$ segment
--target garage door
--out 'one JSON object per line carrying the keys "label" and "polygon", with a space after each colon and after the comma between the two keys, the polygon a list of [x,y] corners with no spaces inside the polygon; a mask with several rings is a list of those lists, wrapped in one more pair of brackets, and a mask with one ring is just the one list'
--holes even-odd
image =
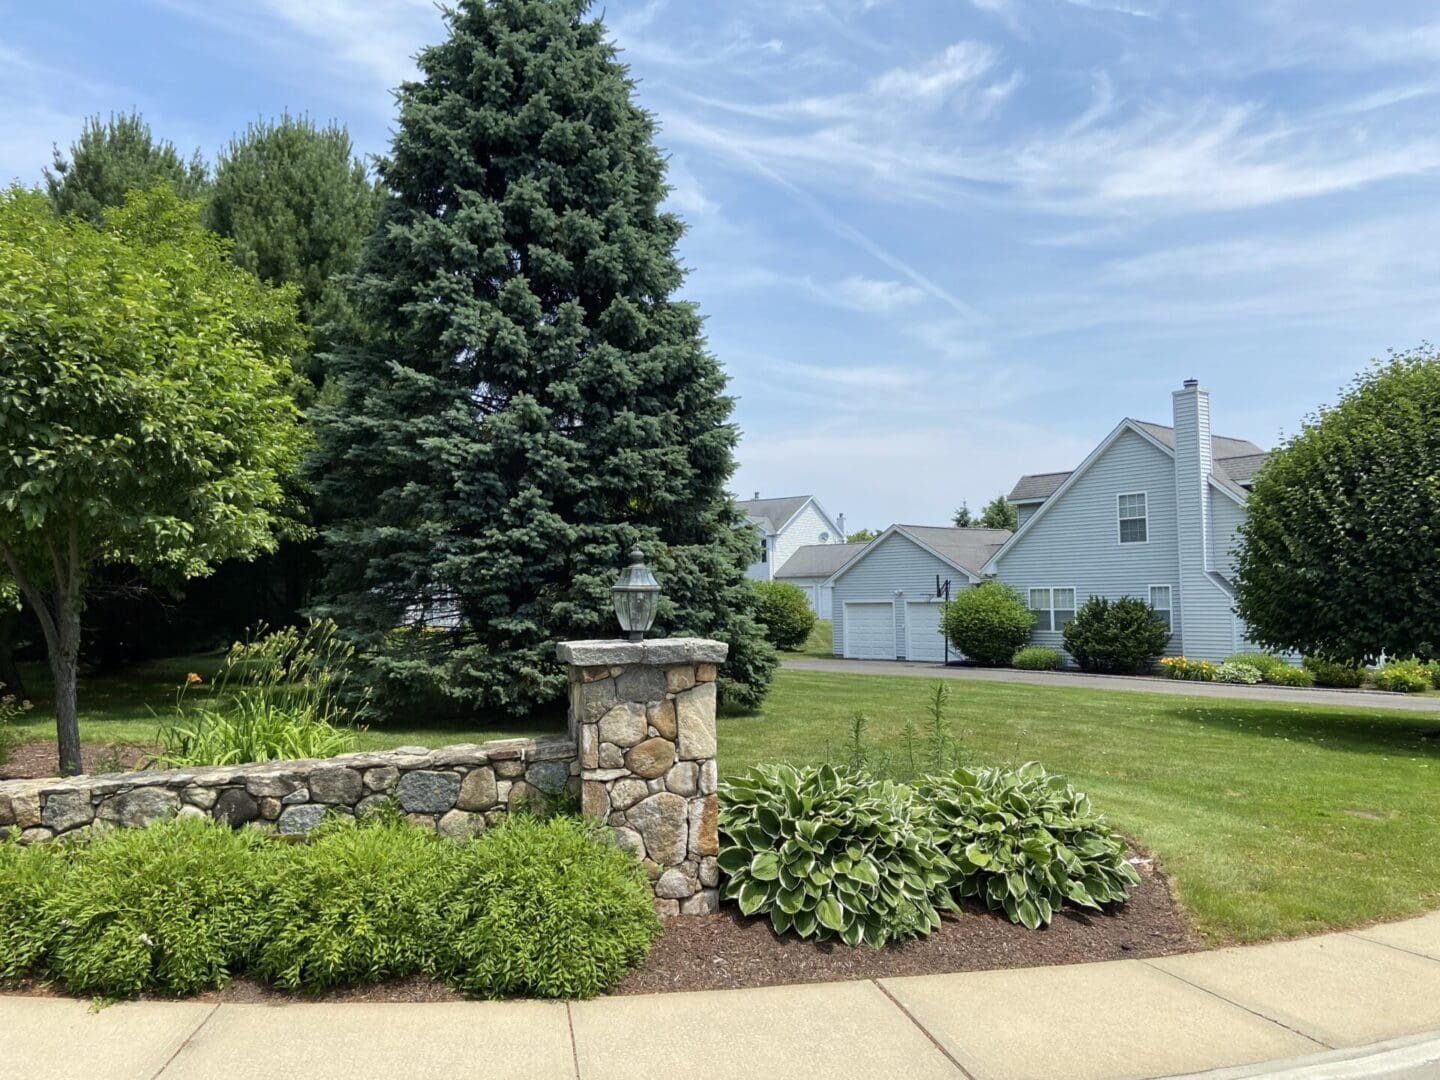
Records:
{"label": "garage door", "polygon": [[941,621],[942,605],[938,603],[910,601],[906,606],[906,658],[913,661],[944,662],[944,642],[941,632]]}
{"label": "garage door", "polygon": [[844,607],[844,654],[847,658],[892,660],[896,658],[894,623],[894,605],[889,602],[845,602]]}

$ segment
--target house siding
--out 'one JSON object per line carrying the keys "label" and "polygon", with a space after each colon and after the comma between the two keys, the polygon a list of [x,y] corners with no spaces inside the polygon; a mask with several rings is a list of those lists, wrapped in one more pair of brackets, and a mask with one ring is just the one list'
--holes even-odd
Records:
{"label": "house siding", "polygon": [[844,604],[848,601],[889,601],[893,603],[897,658],[903,658],[905,647],[905,600],[925,600],[934,596],[937,573],[942,581],[952,581],[952,592],[969,584],[965,574],[927,551],[902,533],[896,532],[878,541],[856,562],[833,582],[832,593],[833,653],[844,655]]}
{"label": "house siding", "polygon": [[1211,566],[1233,582],[1235,575],[1235,553],[1240,543],[1239,528],[1245,518],[1245,508],[1226,495],[1211,491]]}
{"label": "house siding", "polygon": [[[776,540],[772,559],[775,570],[779,570],[800,547],[817,544],[841,542],[836,525],[811,501],[782,529]],[[822,534],[828,538],[822,540]]]}
{"label": "house siding", "polygon": [[[1183,652],[1181,607],[1183,599],[1178,570],[1178,547],[1174,461],[1171,455],[1135,432],[1126,429],[1061,496],[1052,497],[1044,515],[995,563],[998,578],[1028,594],[1028,588],[1075,587],[1077,607],[1091,596],[1149,598],[1149,585],[1171,585],[1175,632],[1166,653]],[[1147,497],[1147,543],[1121,545],[1118,541],[1117,495],[1144,491]],[[1061,631],[1035,631],[1034,642],[1064,650]]]}
{"label": "house siding", "polygon": [[780,577],[775,580],[795,585],[804,590],[812,610],[821,619],[830,619],[832,611],[832,599],[831,590],[825,584],[829,576],[812,576],[810,577]]}
{"label": "house siding", "polygon": [[1016,506],[1018,520],[1017,529],[1025,524],[1025,522],[1044,504],[1028,504]]}
{"label": "house siding", "polygon": [[1181,590],[1182,634],[1187,657],[1219,660],[1235,652],[1239,635],[1231,596],[1208,573],[1221,568],[1212,561],[1214,534],[1212,514],[1213,500],[1226,498],[1214,493],[1210,479],[1213,468],[1209,394],[1195,386],[1174,393],[1175,456],[1174,460],[1180,535],[1179,563]]}

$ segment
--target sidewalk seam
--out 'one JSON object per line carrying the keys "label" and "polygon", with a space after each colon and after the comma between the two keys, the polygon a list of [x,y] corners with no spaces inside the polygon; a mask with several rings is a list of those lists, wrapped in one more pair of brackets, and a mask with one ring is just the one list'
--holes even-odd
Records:
{"label": "sidewalk seam", "polygon": [[1406,947],[1364,936],[1363,931],[1340,931],[1343,935],[1371,945],[1380,945],[1406,955],[1440,964],[1440,959],[1430,955],[1412,950]]}
{"label": "sidewalk seam", "polygon": [[187,1034],[180,1044],[151,1077],[151,1080],[158,1080],[169,1068],[178,1057],[192,1042],[218,1011],[222,1004],[217,1002],[212,1008],[200,1021],[191,1032]]}
{"label": "sidewalk seam", "polygon": [[937,1038],[881,983],[876,978],[870,981],[926,1038],[967,1080],[976,1080],[973,1076]]}
{"label": "sidewalk seam", "polygon": [[572,1061],[574,1072],[575,1080],[580,1080],[580,1069],[578,1059],[578,1049],[575,1036],[571,1003],[567,1001],[565,1005],[572,1055]]}
{"label": "sidewalk seam", "polygon": [[1154,965],[1146,958],[1139,961],[1153,970],[1177,980],[1188,986],[1200,991],[1250,1014],[1302,1037],[1327,1050],[1337,1048],[1322,1040],[1271,1016],[1265,1014],[1240,1002],[1235,1001],[1212,989],[1187,979],[1176,973]]}

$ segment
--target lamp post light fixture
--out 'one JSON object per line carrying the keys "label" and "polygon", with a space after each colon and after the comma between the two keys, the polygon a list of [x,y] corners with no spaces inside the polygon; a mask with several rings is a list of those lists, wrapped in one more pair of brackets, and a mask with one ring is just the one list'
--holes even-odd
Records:
{"label": "lamp post light fixture", "polygon": [[653,623],[656,615],[660,586],[643,560],[643,552],[637,547],[630,552],[630,565],[622,570],[611,590],[616,614],[622,630],[626,632],[630,641],[640,642]]}

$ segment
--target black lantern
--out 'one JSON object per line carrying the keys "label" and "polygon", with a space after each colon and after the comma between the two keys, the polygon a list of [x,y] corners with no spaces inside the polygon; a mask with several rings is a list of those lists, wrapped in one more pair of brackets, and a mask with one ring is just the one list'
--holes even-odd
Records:
{"label": "black lantern", "polygon": [[637,547],[630,552],[630,565],[622,571],[612,589],[615,611],[621,627],[633,642],[640,642],[655,620],[660,587],[649,568],[644,564],[642,551]]}

